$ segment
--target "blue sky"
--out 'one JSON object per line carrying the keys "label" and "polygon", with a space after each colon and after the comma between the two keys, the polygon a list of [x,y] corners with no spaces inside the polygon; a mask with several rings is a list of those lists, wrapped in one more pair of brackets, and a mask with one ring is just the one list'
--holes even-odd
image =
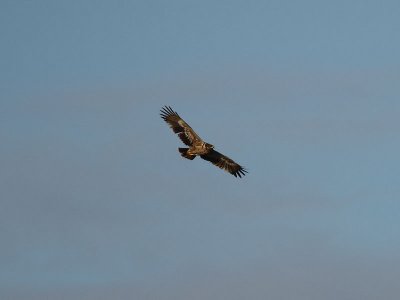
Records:
{"label": "blue sky", "polygon": [[[397,1],[97,1],[3,1],[0,5],[0,31],[3,43],[0,51],[1,139],[0,204],[0,295],[2,299],[323,299],[397,299],[399,294],[400,258],[399,118],[400,108],[400,42],[398,38],[400,5]],[[184,161],[176,150],[182,145],[158,115],[162,105],[170,105],[208,142],[249,169],[249,175],[239,180],[202,160]]]}

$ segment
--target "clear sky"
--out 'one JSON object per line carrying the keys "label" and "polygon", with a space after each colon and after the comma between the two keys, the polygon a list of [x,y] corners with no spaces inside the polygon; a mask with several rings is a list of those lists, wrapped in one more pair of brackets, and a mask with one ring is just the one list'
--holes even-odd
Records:
{"label": "clear sky", "polygon": [[[377,1],[51,1],[6,1],[0,2],[0,162],[0,299],[305,299],[400,299],[400,138],[400,1]],[[158,115],[162,105],[170,105],[208,142],[249,169],[248,177],[238,179],[197,158],[193,161],[182,159],[177,151],[182,144]]]}

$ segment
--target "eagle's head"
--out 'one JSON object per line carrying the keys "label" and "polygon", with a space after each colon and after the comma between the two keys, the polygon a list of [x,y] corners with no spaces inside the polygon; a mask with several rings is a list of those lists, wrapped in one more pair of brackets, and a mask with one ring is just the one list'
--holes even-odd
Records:
{"label": "eagle's head", "polygon": [[213,149],[214,147],[214,145],[207,143],[205,143],[206,148],[209,149]]}

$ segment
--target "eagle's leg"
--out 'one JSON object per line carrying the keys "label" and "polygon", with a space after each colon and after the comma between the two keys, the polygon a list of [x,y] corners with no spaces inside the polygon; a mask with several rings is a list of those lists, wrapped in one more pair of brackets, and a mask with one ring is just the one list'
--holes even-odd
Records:
{"label": "eagle's leg", "polygon": [[181,156],[186,158],[190,160],[193,160],[196,156],[197,155],[192,155],[188,154],[188,152],[189,148],[178,148],[178,149],[181,154]]}

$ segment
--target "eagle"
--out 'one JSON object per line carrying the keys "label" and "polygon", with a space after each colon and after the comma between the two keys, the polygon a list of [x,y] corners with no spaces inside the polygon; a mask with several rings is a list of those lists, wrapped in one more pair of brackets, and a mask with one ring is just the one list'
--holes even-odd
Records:
{"label": "eagle", "polygon": [[235,176],[240,178],[247,173],[246,169],[228,157],[215,150],[213,145],[203,141],[195,131],[169,106],[164,106],[161,110],[160,116],[180,138],[185,145],[189,146],[189,148],[178,148],[179,151],[182,157],[192,160],[197,156],[200,156],[201,158],[210,162],[216,166],[230,173]]}

